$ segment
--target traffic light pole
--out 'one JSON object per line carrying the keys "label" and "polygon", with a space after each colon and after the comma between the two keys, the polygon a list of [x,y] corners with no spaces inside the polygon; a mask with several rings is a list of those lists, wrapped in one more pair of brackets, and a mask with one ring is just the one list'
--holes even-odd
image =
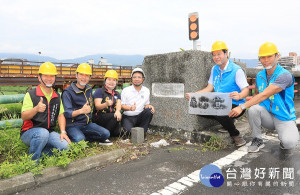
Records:
{"label": "traffic light pole", "polygon": [[197,50],[197,40],[193,40],[193,50]]}

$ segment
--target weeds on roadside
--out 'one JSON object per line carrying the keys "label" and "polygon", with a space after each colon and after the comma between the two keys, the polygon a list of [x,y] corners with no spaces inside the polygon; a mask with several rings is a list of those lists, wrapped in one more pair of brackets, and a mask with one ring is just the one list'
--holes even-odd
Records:
{"label": "weeds on roadside", "polygon": [[219,151],[219,150],[227,148],[227,146],[225,142],[221,140],[221,138],[213,136],[209,139],[209,141],[204,144],[202,150],[204,152],[208,150],[213,151]]}
{"label": "weeds on roadside", "polygon": [[18,161],[20,157],[24,154],[24,151],[28,151],[28,146],[27,146],[21,141],[20,136],[20,129],[18,128],[9,128],[12,124],[7,123],[6,126],[7,127],[3,130],[0,130],[0,157],[1,155],[0,163],[7,160],[7,161],[12,162]]}
{"label": "weeds on roadside", "polygon": [[25,154],[19,156],[19,160],[14,162],[10,162],[7,160],[6,160],[0,164],[0,178],[3,179],[11,177],[25,173],[30,172],[31,172],[34,174],[40,174],[43,168],[43,165],[41,164],[36,164],[35,161],[32,161],[31,158],[32,155]]}
{"label": "weeds on roadside", "polygon": [[99,146],[98,143],[90,143],[83,141],[76,143],[71,143],[68,150],[61,151],[57,149],[53,149],[51,155],[43,155],[40,160],[40,163],[38,164],[31,160],[31,155],[28,155],[28,146],[23,143],[20,138],[20,128],[10,128],[12,124],[7,124],[5,129],[0,131],[0,178],[2,179],[11,177],[22,174],[27,172],[31,172],[34,174],[41,174],[43,168],[54,166],[59,166],[66,167],[69,163],[78,159],[93,155],[98,154],[104,151],[111,150],[117,148],[118,146],[107,147]]}

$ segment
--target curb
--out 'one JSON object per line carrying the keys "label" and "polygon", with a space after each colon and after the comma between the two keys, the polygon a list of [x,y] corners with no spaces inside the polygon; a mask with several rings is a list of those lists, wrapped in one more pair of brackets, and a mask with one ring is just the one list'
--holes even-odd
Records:
{"label": "curb", "polygon": [[89,157],[72,162],[65,167],[67,168],[59,167],[50,167],[43,170],[43,174],[34,176],[32,173],[27,173],[3,180],[0,180],[0,194],[3,195],[12,194],[41,184],[73,175],[93,168],[104,165],[109,162],[111,162],[125,155],[124,149],[118,149],[109,152]]}

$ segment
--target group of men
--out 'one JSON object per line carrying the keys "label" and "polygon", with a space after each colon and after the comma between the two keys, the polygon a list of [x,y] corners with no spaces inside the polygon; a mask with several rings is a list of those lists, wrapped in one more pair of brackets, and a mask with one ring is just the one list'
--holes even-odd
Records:
{"label": "group of men", "polygon": [[[21,131],[21,138],[24,143],[30,146],[29,154],[33,154],[32,159],[38,161],[43,153],[51,153],[51,149],[56,148],[62,150],[67,149],[71,142],[78,142],[82,140],[93,141],[98,141],[103,145],[112,145],[109,139],[110,135],[117,136],[122,133],[128,135],[132,127],[138,126],[143,128],[146,133],[155,111],[154,107],[150,104],[150,90],[142,85],[145,79],[144,71],[140,68],[134,69],[131,74],[132,85],[124,89],[121,95],[115,90],[118,80],[117,72],[113,70],[107,71],[104,77],[104,86],[96,90],[93,97],[92,87],[88,85],[92,74],[92,69],[86,62],[78,66],[76,72],[77,81],[73,82],[68,88],[64,90],[61,96],[53,89],[57,72],[54,64],[47,62],[40,66],[38,78],[41,84],[29,91],[24,98],[21,116],[24,122]],[[261,131],[261,127],[277,131],[281,149],[291,149],[297,146],[299,139],[299,134],[296,124],[295,110],[293,101],[295,80],[292,74],[286,70],[278,63],[279,53],[275,44],[268,42],[261,45],[258,56],[259,60],[265,68],[256,75],[256,95],[246,103],[245,99],[249,92],[249,86],[243,70],[237,65],[229,60],[227,45],[221,41],[216,41],[212,46],[212,58],[216,65],[212,68],[208,84],[205,88],[194,93],[209,92],[217,92],[228,93],[232,99],[232,109],[228,116],[202,116],[217,120],[230,135],[237,146],[244,146],[246,142],[234,124],[235,119],[241,116],[248,109],[248,118],[252,131],[253,140],[248,149],[249,152],[258,152],[260,148],[264,147]],[[54,130],[57,120],[60,128],[60,135]],[[190,100],[190,93],[186,93],[186,98]],[[123,132],[121,131],[120,120],[122,125]],[[124,111],[122,115],[120,110]]]}
{"label": "group of men", "polygon": [[[237,146],[242,146],[247,143],[236,128],[234,123],[235,119],[243,115],[243,114],[248,107],[248,118],[250,126],[252,130],[252,141],[247,152],[258,152],[264,145],[262,137],[261,127],[277,131],[281,149],[293,149],[298,145],[299,135],[295,120],[296,120],[295,109],[293,100],[294,96],[294,86],[295,80],[292,74],[281,66],[278,62],[279,58],[279,52],[275,44],[268,42],[260,45],[258,57],[265,69],[256,74],[256,92],[253,98],[246,102],[245,99],[249,92],[248,84],[243,70],[237,65],[229,60],[227,45],[222,41],[216,41],[212,46],[211,51],[213,60],[216,65],[212,68],[208,84],[205,88],[194,93],[209,92],[217,92],[228,93],[232,99],[232,109],[227,116],[202,116],[217,120],[230,135]],[[186,98],[190,99],[190,94],[186,92]]]}
{"label": "group of men", "polygon": [[[57,72],[55,65],[49,62],[45,62],[39,67],[38,77],[40,84],[35,88],[26,93],[23,102],[21,117],[23,121],[23,125],[21,129],[21,139],[25,144],[29,146],[29,154],[32,154],[32,160],[39,161],[42,154],[52,154],[52,149],[55,148],[62,150],[68,149],[70,142],[78,142],[82,140],[91,141],[99,141],[101,145],[112,145],[109,139],[111,135],[116,136],[122,134],[126,136],[130,134],[131,128],[136,126],[143,127],[146,134],[150,122],[155,111],[153,106],[150,103],[150,94],[149,89],[142,85],[146,76],[141,68],[134,69],[131,74],[132,85],[124,89],[121,95],[115,90],[118,79],[117,71],[113,70],[107,71],[104,78],[105,84],[102,88],[97,89],[93,97],[92,87],[88,84],[91,78],[92,70],[89,64],[85,63],[79,65],[76,70],[76,80],[63,91],[61,95],[54,90],[55,83]],[[55,131],[57,120],[59,125],[60,134]],[[120,122],[122,123],[123,131],[120,131]],[[123,117],[120,109],[124,110]]]}

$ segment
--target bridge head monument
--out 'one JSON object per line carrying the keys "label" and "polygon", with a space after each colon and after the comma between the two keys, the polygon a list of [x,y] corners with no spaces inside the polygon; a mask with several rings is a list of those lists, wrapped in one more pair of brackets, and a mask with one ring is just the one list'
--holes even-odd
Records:
{"label": "bridge head monument", "polygon": [[186,51],[146,56],[143,63],[142,67],[145,72],[146,79],[144,85],[150,89],[151,93],[150,103],[155,107],[156,112],[151,123],[152,128],[157,131],[169,132],[173,135],[185,135],[188,139],[192,132],[202,130],[217,124],[216,121],[208,119],[195,115],[190,115],[188,112],[188,101],[185,97],[185,93],[190,92],[194,92],[206,87],[210,74],[211,68],[213,67],[214,63],[210,52],[190,50],[191,51]]}

